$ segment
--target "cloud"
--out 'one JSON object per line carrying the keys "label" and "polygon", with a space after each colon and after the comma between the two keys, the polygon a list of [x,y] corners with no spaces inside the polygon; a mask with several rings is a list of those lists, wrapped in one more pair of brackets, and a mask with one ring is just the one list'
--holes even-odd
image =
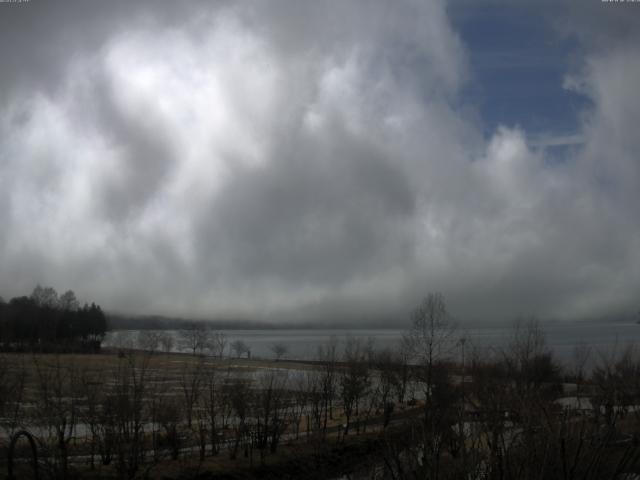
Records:
{"label": "cloud", "polygon": [[[625,312],[632,308],[640,282],[639,230],[632,218],[637,214],[640,146],[633,131],[640,109],[633,90],[640,76],[636,47],[620,41],[609,55],[588,49],[580,66],[569,71],[564,84],[593,100],[580,131],[568,139],[555,132],[535,144],[517,126],[502,126],[485,140],[477,115],[459,95],[471,76],[466,47],[448,22],[446,5],[438,1],[306,3],[302,2],[248,2],[215,4],[195,2],[182,11],[164,2],[152,10],[147,3],[119,3],[94,15],[80,1],[54,10],[51,24],[44,25],[41,12],[20,11],[23,28],[37,33],[33,39],[18,27],[4,33],[0,55],[10,60],[11,74],[5,80],[0,117],[0,249],[0,290],[5,298],[30,290],[37,282],[76,290],[81,297],[95,299],[108,309],[211,317],[228,315],[267,319],[402,318],[421,295],[434,290],[444,291],[456,316],[475,319],[508,318],[521,313],[570,318]],[[561,162],[549,162],[547,146],[572,143]],[[8,38],[27,41],[24,58],[6,49]]]}

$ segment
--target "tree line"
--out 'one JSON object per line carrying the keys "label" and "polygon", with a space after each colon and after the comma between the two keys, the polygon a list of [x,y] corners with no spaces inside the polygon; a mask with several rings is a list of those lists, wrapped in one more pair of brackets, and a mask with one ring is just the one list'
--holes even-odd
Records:
{"label": "tree line", "polygon": [[60,295],[51,287],[44,287],[37,285],[30,296],[13,297],[6,303],[0,296],[0,348],[7,351],[98,351],[107,328],[106,318],[100,306],[94,303],[81,305],[73,291],[69,290]]}

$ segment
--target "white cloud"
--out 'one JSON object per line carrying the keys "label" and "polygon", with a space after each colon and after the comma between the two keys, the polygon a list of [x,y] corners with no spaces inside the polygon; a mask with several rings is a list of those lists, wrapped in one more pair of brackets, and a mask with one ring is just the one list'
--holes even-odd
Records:
{"label": "white cloud", "polygon": [[[519,314],[571,317],[623,312],[632,308],[640,283],[640,231],[636,219],[640,188],[639,141],[635,133],[640,107],[635,89],[640,82],[640,66],[634,46],[617,47],[607,55],[589,54],[585,69],[569,75],[564,85],[588,95],[594,101],[581,131],[567,137],[556,131],[532,142],[518,127],[502,126],[485,141],[476,120],[459,108],[459,91],[468,77],[465,50],[448,22],[442,2],[379,3],[340,2],[333,7],[277,1],[269,7],[249,2],[232,7],[194,8],[188,16],[167,24],[132,19],[106,36],[99,49],[72,54],[58,88],[17,92],[0,115],[0,215],[4,228],[0,236],[0,289],[5,297],[23,293],[39,282],[72,289],[113,309],[195,315],[243,314],[249,316],[404,315],[421,294],[440,289],[451,299],[452,311],[466,318],[507,318]],[[574,145],[561,162],[547,162],[546,146]]]}

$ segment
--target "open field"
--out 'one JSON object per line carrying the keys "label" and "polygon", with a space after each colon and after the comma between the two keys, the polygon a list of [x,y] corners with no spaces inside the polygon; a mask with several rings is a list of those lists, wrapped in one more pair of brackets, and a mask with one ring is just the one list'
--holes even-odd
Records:
{"label": "open field", "polygon": [[[445,345],[461,345],[446,329],[416,332],[405,350],[375,352],[361,339],[348,337],[343,353],[338,353],[333,342],[324,346],[313,361],[234,359],[192,354],[122,349],[106,350],[98,354],[4,353],[0,365],[0,444],[2,459],[12,458],[23,479],[31,475],[31,451],[26,435],[19,436],[12,450],[9,441],[25,430],[35,440],[40,478],[338,478],[348,473],[353,478],[462,478],[528,478],[544,464],[543,478],[617,479],[640,470],[640,407],[640,356],[633,347],[599,359],[594,369],[562,369],[555,361],[537,324],[531,324],[515,332],[511,345],[492,357],[469,354],[458,363],[453,355],[442,355]],[[7,472],[10,464],[5,460],[0,472]]]}
{"label": "open field", "polygon": [[[194,465],[207,468],[239,470],[273,461],[281,443],[290,451],[293,445],[318,444],[319,437],[329,445],[344,438],[345,415],[337,400],[320,393],[318,383],[326,366],[305,362],[222,359],[200,356],[112,350],[97,354],[7,354],[2,357],[2,372],[5,383],[0,444],[6,459],[9,438],[17,431],[26,430],[36,437],[43,470],[54,476],[77,474],[121,477],[138,475],[160,467],[166,473],[175,470],[178,459],[181,471],[196,458]],[[365,415],[357,415],[357,432],[380,429],[380,412],[369,407]],[[26,440],[17,443],[15,457],[29,458]],[[121,449],[122,437],[137,451],[135,459],[129,456],[132,451]],[[338,362],[331,366],[332,389],[336,388]],[[308,397],[307,386],[316,391],[315,399]],[[134,463],[136,472],[124,471]],[[297,446],[296,450],[307,451],[307,447]]]}

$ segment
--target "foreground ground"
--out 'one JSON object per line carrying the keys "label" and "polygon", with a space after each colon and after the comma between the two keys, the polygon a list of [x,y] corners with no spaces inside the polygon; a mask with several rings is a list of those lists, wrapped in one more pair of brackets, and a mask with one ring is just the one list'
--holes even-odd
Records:
{"label": "foreground ground", "polygon": [[496,356],[469,355],[459,363],[440,355],[428,335],[418,336],[413,350],[376,352],[357,339],[348,339],[340,353],[330,344],[320,351],[315,362],[247,360],[119,349],[95,355],[7,354],[0,358],[0,454],[6,460],[0,471],[7,472],[10,457],[17,468],[15,478],[28,478],[32,473],[27,435],[22,435],[12,451],[8,441],[23,429],[35,438],[40,478],[114,478],[123,479],[146,478],[189,479],[309,478],[316,479],[351,478],[390,479],[421,478],[452,480],[461,478],[627,480],[640,471],[640,355],[629,349],[603,360],[590,372],[562,369],[545,347],[538,330],[532,327]]}

